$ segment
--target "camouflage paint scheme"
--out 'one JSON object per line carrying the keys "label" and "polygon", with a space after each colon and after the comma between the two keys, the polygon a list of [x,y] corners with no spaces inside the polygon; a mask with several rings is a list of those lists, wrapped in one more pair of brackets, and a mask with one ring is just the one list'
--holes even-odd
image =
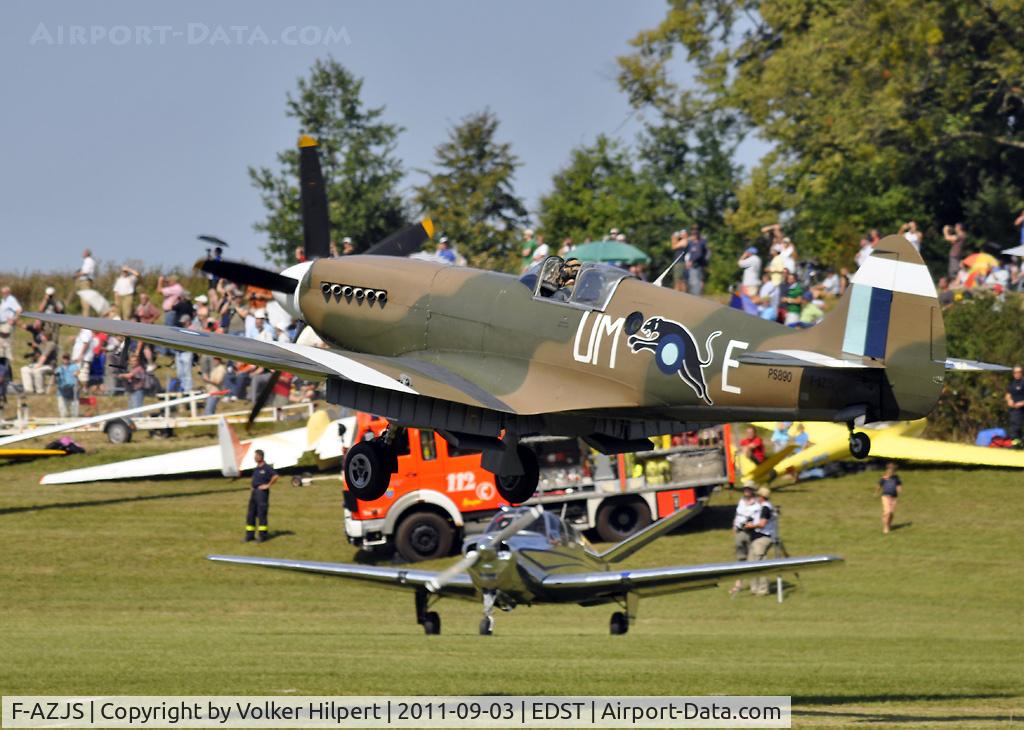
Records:
{"label": "camouflage paint scheme", "polygon": [[581,269],[573,298],[591,297],[587,304],[540,296],[515,276],[405,258],[359,255],[320,260],[289,269],[299,282],[287,301],[329,346],[327,350],[140,323],[60,315],[30,314],[38,319],[122,335],[158,344],[257,364],[327,381],[327,400],[388,418],[400,424],[475,436],[574,435],[615,442],[609,449],[628,450],[644,437],[715,423],[758,420],[845,421],[911,420],[927,415],[938,398],[945,368],[944,330],[934,287],[920,256],[902,236],[885,238],[825,320],[810,329],[791,329],[699,297],[643,282],[614,267],[588,264]]}
{"label": "camouflage paint scheme", "polygon": [[[851,296],[848,292],[822,322],[809,330],[794,329],[759,319],[715,302],[624,277],[605,308],[582,307],[537,296],[515,276],[406,259],[355,256],[315,261],[300,284],[297,301],[308,322],[333,346],[350,353],[365,353],[361,361],[409,385],[421,395],[521,416],[541,416],[547,431],[583,432],[597,428],[599,420],[710,423],[762,419],[833,420],[842,409],[863,403],[868,420],[921,418],[932,409],[941,388],[945,355],[943,323],[936,298],[893,291],[885,359],[843,354],[844,329]],[[679,374],[660,367],[653,353],[630,346],[646,339],[644,330],[628,335],[626,324],[630,315],[646,324],[654,317],[685,326],[706,366],[699,368],[707,387],[706,400]],[[794,349],[839,358],[857,367],[767,366],[740,362],[746,353]],[[893,236],[884,240],[873,255],[923,265],[919,255],[903,238]],[[337,284],[388,292],[384,305],[324,293],[322,286]]]}

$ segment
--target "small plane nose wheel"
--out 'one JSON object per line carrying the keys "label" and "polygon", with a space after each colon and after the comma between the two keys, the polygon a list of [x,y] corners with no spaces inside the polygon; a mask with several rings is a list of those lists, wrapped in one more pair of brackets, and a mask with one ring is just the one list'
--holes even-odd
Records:
{"label": "small plane nose wheel", "polygon": [[484,615],[480,622],[479,629],[480,635],[492,635],[494,626],[493,612],[496,596],[495,592],[485,592],[483,595],[483,601]]}
{"label": "small plane nose wheel", "polygon": [[611,635],[623,635],[628,632],[629,624],[629,620],[627,616],[624,612],[616,612],[612,614],[610,624],[610,631]]}
{"label": "small plane nose wheel", "polygon": [[851,455],[857,459],[863,459],[867,458],[870,452],[871,444],[869,436],[865,433],[861,432],[850,432],[849,445]]}

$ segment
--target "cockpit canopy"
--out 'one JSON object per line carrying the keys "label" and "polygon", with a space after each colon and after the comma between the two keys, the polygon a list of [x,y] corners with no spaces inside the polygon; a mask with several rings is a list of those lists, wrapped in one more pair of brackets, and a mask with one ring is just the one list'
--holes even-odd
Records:
{"label": "cockpit canopy", "polygon": [[607,264],[591,262],[585,263],[580,267],[574,286],[570,287],[561,286],[560,275],[565,260],[558,256],[549,256],[544,261],[534,265],[520,277],[519,281],[532,290],[535,298],[548,299],[577,307],[601,311],[605,309],[621,280],[630,276],[629,272]]}
{"label": "cockpit canopy", "polygon": [[[545,512],[522,531],[545,537],[552,543],[564,543],[573,542],[585,546],[589,544],[575,527],[550,512]],[[513,509],[500,512],[494,516],[483,534],[498,533],[521,515],[524,511]]]}

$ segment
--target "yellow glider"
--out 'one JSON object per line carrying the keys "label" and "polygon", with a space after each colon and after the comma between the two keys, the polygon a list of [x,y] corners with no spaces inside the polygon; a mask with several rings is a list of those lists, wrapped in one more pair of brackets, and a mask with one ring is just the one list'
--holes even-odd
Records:
{"label": "yellow glider", "polygon": [[[871,438],[871,458],[906,461],[1024,469],[1024,451],[1009,449],[993,448],[919,438],[927,423],[926,419],[904,422],[867,424],[862,428]],[[805,428],[809,438],[809,445],[803,450],[786,456],[767,467],[768,461],[752,469],[742,469],[743,481],[768,482],[788,474],[795,480],[802,471],[836,461],[851,459],[848,431],[844,425],[825,423],[806,423]],[[756,427],[772,430],[776,424],[756,423]]]}

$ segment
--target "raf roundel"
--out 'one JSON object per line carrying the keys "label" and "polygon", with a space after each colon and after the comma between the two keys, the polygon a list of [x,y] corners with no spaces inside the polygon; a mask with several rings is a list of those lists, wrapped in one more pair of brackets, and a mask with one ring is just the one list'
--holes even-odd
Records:
{"label": "raf roundel", "polygon": [[660,370],[666,374],[672,374],[677,372],[685,357],[686,351],[686,346],[682,337],[672,334],[662,338],[659,343],[655,358],[657,364]]}

